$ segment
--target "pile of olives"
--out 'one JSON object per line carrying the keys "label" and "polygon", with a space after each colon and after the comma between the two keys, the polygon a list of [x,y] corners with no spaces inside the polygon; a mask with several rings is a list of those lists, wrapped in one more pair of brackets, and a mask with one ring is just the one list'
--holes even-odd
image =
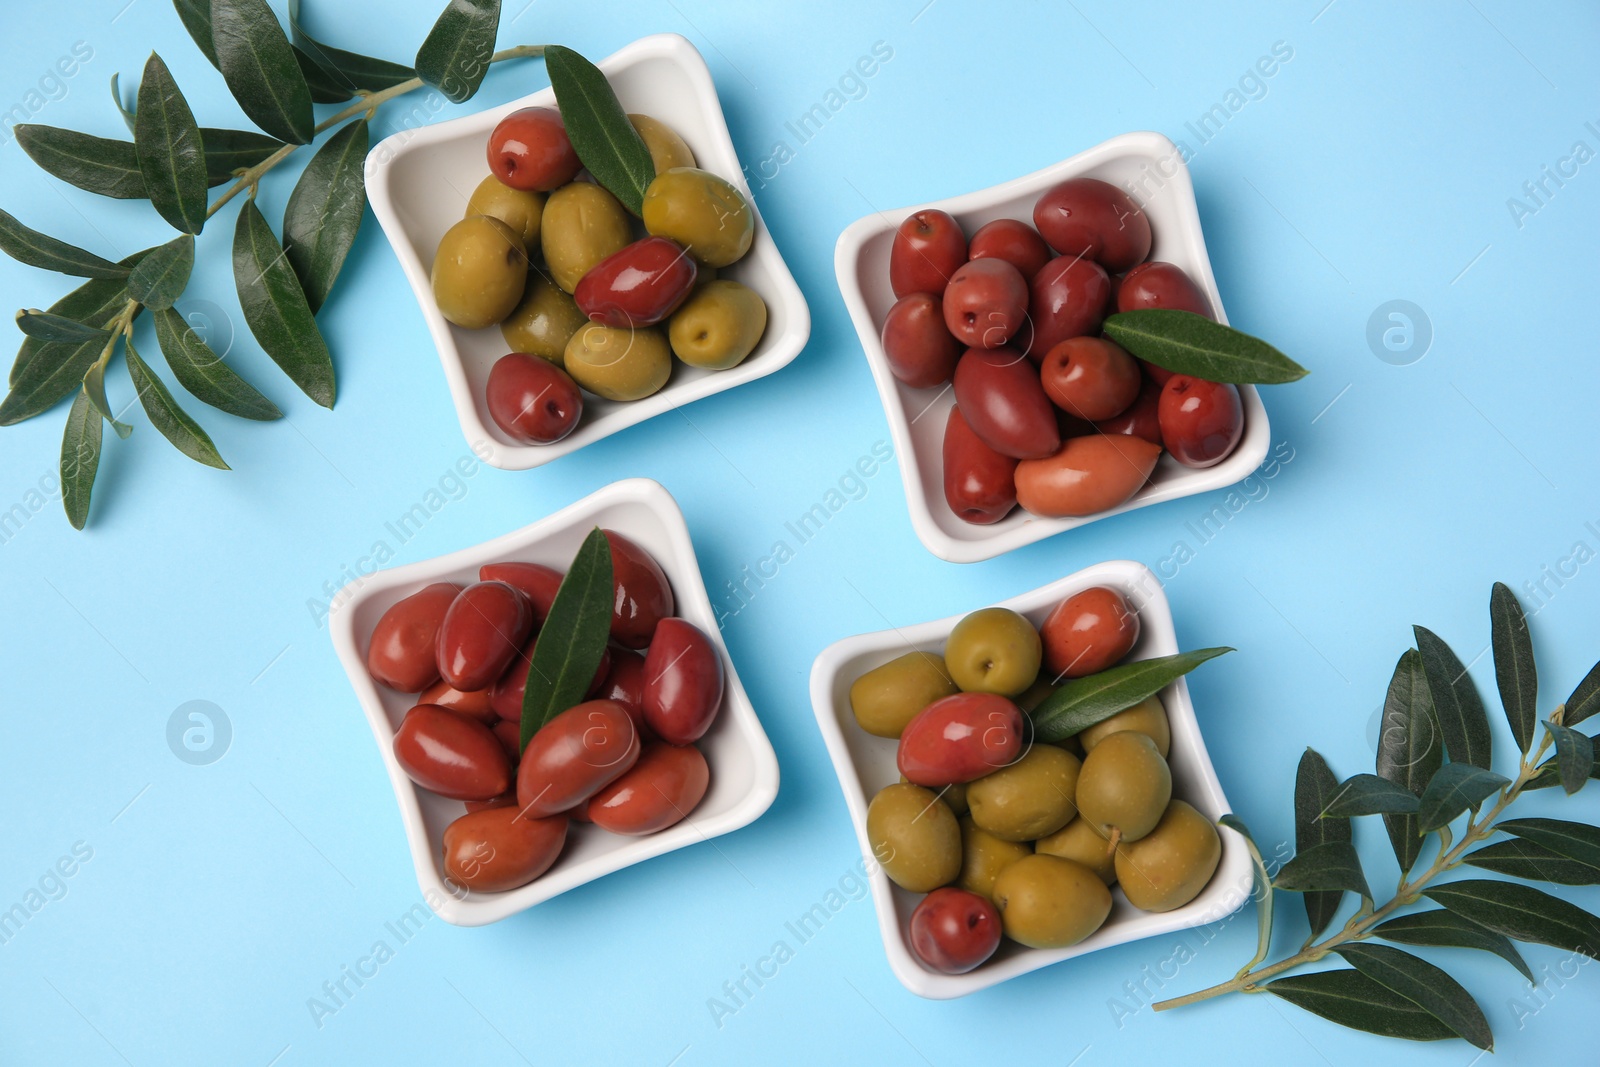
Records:
{"label": "pile of olives", "polygon": [[708,762],[694,744],[709,730],[721,707],[724,681],[721,655],[702,630],[673,614],[675,599],[664,572],[646,550],[614,531],[605,531],[613,567],[614,598],[609,641],[584,701],[554,717],[520,747],[523,694],[535,645],[564,574],[542,564],[508,561],[484,565],[475,584],[434,583],[392,605],[375,624],[367,655],[368,671],[377,682],[396,691],[420,694],[395,733],[392,750],[398,763],[418,785],[444,797],[465,801],[466,811],[443,832],[445,873],[455,883],[472,891],[503,892],[531,882],[556,862],[573,823],[590,823],[613,834],[636,836],[657,832],[683,819],[700,803],[710,783]]}
{"label": "pile of olives", "polygon": [[511,113],[496,126],[487,144],[490,172],[470,197],[464,218],[444,233],[430,272],[435,301],[447,321],[469,330],[498,326],[511,352],[495,362],[486,385],[486,406],[497,427],[521,444],[549,444],[565,438],[578,424],[584,411],[584,391],[610,401],[636,401],[660,391],[672,374],[673,358],[691,367],[718,370],[734,367],[753,351],[767,326],[767,306],[758,293],[737,281],[716,276],[746,254],[754,238],[755,216],[743,194],[725,178],[695,167],[695,156],[681,137],[664,123],[645,115],[628,116],[649,150],[657,173],[643,196],[642,237],[619,199],[585,174],[560,116],[553,108],[529,107]]}
{"label": "pile of olives", "polygon": [[1142,361],[1099,333],[1106,315],[1146,308],[1172,308],[1214,318],[1206,296],[1178,265],[1147,260],[1153,243],[1150,222],[1141,207],[1120,188],[1096,179],[1074,178],[1057,184],[1037,200],[1032,225],[1004,217],[985,224],[969,238],[946,211],[918,210],[900,224],[892,243],[889,270],[896,301],[885,318],[880,338],[895,378],[916,389],[952,385],[955,397],[943,438],[943,483],[946,502],[958,517],[972,524],[998,523],[1017,506],[1045,517],[1086,516],[1119,506],[1144,487],[1164,450],[1185,467],[1209,467],[1232,453],[1243,433],[1243,406],[1236,386],[1174,373]]}
{"label": "pile of olives", "polygon": [[1120,885],[1129,904],[1149,912],[1171,911],[1192,901],[1209,882],[1221,857],[1221,841],[1213,824],[1188,803],[1172,797],[1169,720],[1159,696],[1151,696],[1056,744],[1033,740],[1028,716],[1062,681],[1102,672],[1128,655],[1139,635],[1138,617],[1118,590],[1096,586],[1061,601],[1038,628],[1021,614],[998,606],[973,612],[956,623],[941,654],[910,651],[858,677],[848,693],[856,722],[868,733],[896,740],[900,781],[880,789],[867,808],[867,836],[875,857],[893,883],[926,895],[909,919],[909,945],[923,964],[945,973],[964,973],[987,961],[1005,936],[1029,948],[1059,948],[1076,944],[1100,928],[1112,909],[1111,886]]}

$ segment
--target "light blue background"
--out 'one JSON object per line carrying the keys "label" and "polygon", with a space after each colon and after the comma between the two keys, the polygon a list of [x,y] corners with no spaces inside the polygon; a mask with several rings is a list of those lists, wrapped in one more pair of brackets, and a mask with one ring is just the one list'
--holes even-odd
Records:
{"label": "light blue background", "polygon": [[[1229,317],[1312,367],[1310,378],[1265,392],[1274,438],[1294,456],[1208,544],[1190,529],[1224,494],[1146,508],[969,568],[938,562],[913,539],[897,469],[889,465],[724,628],[733,658],[779,754],[784,786],[771,812],[745,831],[614,875],[488,929],[461,930],[432,919],[403,947],[384,928],[419,900],[389,782],[325,634],[307,608],[466,452],[435,353],[395,261],[370,217],[321,324],[336,352],[341,398],[333,414],[314,407],[244,338],[236,361],[288,414],[280,424],[248,424],[193,405],[235,470],[216,473],[180,458],[146,423],[107,450],[89,531],[74,534],[53,501],[0,544],[6,708],[0,759],[0,909],[16,901],[78,841],[94,854],[0,952],[0,1059],[7,1063],[471,1063],[1030,1062],[1404,1062],[1466,1066],[1476,1052],[1460,1042],[1402,1046],[1348,1032],[1268,998],[1230,998],[1166,1016],[1141,1009],[1117,1022],[1108,1000],[1173,954],[1174,938],[1125,945],[949,1004],[918,1001],[888,971],[870,902],[851,901],[720,1028],[706,1006],[860,859],[806,694],[812,656],[840,636],[977,608],[1108,557],[1162,564],[1181,540],[1195,553],[1166,583],[1183,645],[1240,648],[1192,677],[1193,694],[1223,786],[1269,851],[1288,836],[1294,761],[1310,743],[1344,775],[1371,768],[1376,709],[1412,621],[1431,625],[1470,659],[1486,644],[1489,583],[1504,579],[1534,608],[1547,712],[1600,654],[1600,564],[1571,561],[1577,543],[1600,552],[1593,431],[1600,163],[1590,163],[1518,227],[1506,202],[1600,126],[1599,14],[1587,4],[1259,2],[1200,12],[1183,3],[812,2],[775,10],[701,0],[508,2],[500,43],[563,42],[599,58],[645,32],[683,32],[708,57],[740,155],[752,165],[879,40],[894,57],[756,196],[815,316],[811,344],[782,374],[641,425],[534,473],[483,470],[396,555],[405,563],[464,547],[532,521],[623,475],[660,479],[683,505],[713,599],[889,432],[831,272],[835,234],[866,211],[957,194],[1028,172],[1128,129],[1156,129],[1176,139],[1279,40],[1294,55],[1191,161],[1202,217]],[[80,40],[94,56],[32,119],[121,137],[105,83],[159,47],[206,125],[244,121],[163,0],[6,4],[0,46],[0,110],[25,95]],[[1597,971],[1551,982],[1542,1009],[1507,966],[1456,951],[1438,957],[1478,995],[1508,1063],[1591,1049]],[[3,207],[59,236],[117,256],[166,238],[149,206],[97,200],[43,176],[7,138],[0,150]],[[311,28],[334,43],[405,59],[432,23],[439,0],[343,4],[310,2]],[[64,408],[0,434],[0,511],[54,471]],[[231,749],[209,767],[180,763],[164,740],[168,715],[192,698],[216,702],[232,721]],[[1381,362],[1365,340],[1369,314],[1391,298],[1415,301],[1432,320],[1432,350],[1409,367]],[[1228,978],[1253,950],[1249,913],[1225,925],[1161,990],[1168,996]],[[306,1002],[384,938],[396,955],[319,1029]],[[205,233],[191,294],[237,314],[227,269],[231,216]],[[71,283],[4,261],[0,275],[10,306],[47,306]],[[479,98],[439,118],[514,98],[547,84],[537,62],[492,72]],[[1374,886],[1392,885],[1393,865],[1377,826],[1360,827]],[[292,179],[274,174],[261,194],[276,221]],[[1304,914],[1289,900],[1280,946],[1299,944]],[[1528,960],[1556,971],[1566,954],[1532,947]],[[1473,670],[1487,696],[1494,690],[1487,656]]]}

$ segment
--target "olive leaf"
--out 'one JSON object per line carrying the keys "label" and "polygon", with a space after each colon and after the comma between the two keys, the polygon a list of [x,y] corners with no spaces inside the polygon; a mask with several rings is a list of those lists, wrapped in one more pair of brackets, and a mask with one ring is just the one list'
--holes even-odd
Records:
{"label": "olive leaf", "polygon": [[1504,583],[1495,582],[1491,593],[1491,640],[1497,684],[1507,719],[1521,752],[1527,754],[1536,736],[1539,719],[1537,707],[1537,676],[1531,635],[1523,609],[1513,592]]}
{"label": "olive leaf", "polygon": [[1512,965],[1531,982],[1535,980],[1531,969],[1509,939],[1447,910],[1434,909],[1401,915],[1379,924],[1373,931],[1374,935],[1395,942],[1421,947],[1454,947],[1474,949],[1495,953]]}
{"label": "olive leaf", "polygon": [[[1397,662],[1386,695],[1382,715],[1375,768],[1378,775],[1401,786],[1420,798],[1427,783],[1443,763],[1443,742],[1419,653],[1408,649]],[[1419,857],[1422,845],[1415,814],[1386,813],[1383,817],[1386,831],[1402,873],[1410,872]]]}
{"label": "olive leaf", "polygon": [[1422,795],[1418,812],[1418,832],[1428,832],[1444,826],[1469,809],[1476,810],[1484,800],[1511,782],[1503,776],[1468,764],[1451,762],[1441,767],[1430,780]]}
{"label": "olive leaf", "polygon": [[185,389],[204,403],[238,417],[260,421],[271,421],[281,417],[282,413],[274,404],[230,368],[203,340],[175,308],[169,308],[152,314],[156,335],[162,352],[174,376]]}
{"label": "olive leaf", "polygon": [[200,131],[204,145],[208,185],[214,187],[234,180],[236,172],[256,166],[278,151],[286,147],[284,142],[255,132],[220,128],[202,127]]}
{"label": "olive leaf", "polygon": [[1451,911],[1514,940],[1542,944],[1600,959],[1600,919],[1571,903],[1534,888],[1513,882],[1492,880],[1460,880],[1425,889],[1423,895]]}
{"label": "olive leaf", "polygon": [[309,308],[314,315],[328,296],[359,230],[366,204],[364,167],[369,145],[368,123],[364,118],[345,125],[318,150],[299,179],[288,202],[283,223],[283,239],[288,258],[304,290]]}
{"label": "olive leaf", "polygon": [[194,264],[195,242],[192,234],[185,234],[150,253],[130,274],[127,282],[129,296],[151,310],[162,310],[170,307],[186,287]]}
{"label": "olive leaf", "polygon": [[112,336],[105,330],[57,315],[35,309],[27,309],[16,312],[16,324],[26,336],[49,342],[74,343],[98,340],[102,344]]}
{"label": "olive leaf", "polygon": [[1580,790],[1595,770],[1594,747],[1593,740],[1588,736],[1552,721],[1545,721],[1544,725],[1554,742],[1556,750],[1555,762],[1558,779],[1564,791],[1570,795]]}
{"label": "olive leaf", "polygon": [[253,200],[246,202],[238,215],[233,244],[233,267],[242,310],[254,336],[266,352],[309,397],[322,406],[332,408],[336,393],[335,376],[331,356],[317,326],[298,278],[287,262],[287,255]]}
{"label": "olive leaf", "polygon": [[292,50],[294,58],[306,82],[309,94],[314,103],[340,103],[355,97],[354,89],[347,86],[344,78],[327,70],[298,45],[293,45]]}
{"label": "olive leaf", "polygon": [[1491,766],[1492,741],[1485,709],[1472,678],[1449,645],[1427,628],[1419,625],[1413,628],[1429,692],[1443,738],[1445,749],[1451,760],[1487,769]]}
{"label": "olive leaf", "polygon": [[1151,308],[1117,313],[1107,317],[1102,325],[1105,335],[1139,358],[1173,372],[1224,383],[1283,384],[1303,378],[1308,371],[1266,342],[1200,315],[1184,310]]}
{"label": "olive leaf", "polygon": [[1563,706],[1562,724],[1571,727],[1600,711],[1600,663],[1596,663],[1590,670],[1569,697]]}
{"label": "olive leaf", "polygon": [[192,235],[201,232],[206,216],[208,186],[203,142],[192,112],[161,57],[153,52],[146,64],[139,91],[139,104],[136,119],[135,148],[146,192],[159,213],[176,228]]}
{"label": "olive leaf", "polygon": [[[1338,788],[1338,781],[1320,753],[1308,747],[1302,755],[1297,768],[1294,796],[1296,851],[1302,853],[1326,844],[1351,844],[1352,830],[1348,820],[1322,818]],[[1311,891],[1303,894],[1312,939],[1320,935],[1336,915],[1343,901],[1343,889]]]}
{"label": "olive leaf", "polygon": [[0,210],[0,251],[23,264],[72,276],[95,279],[121,279],[127,277],[130,269],[106,260],[87,251],[27,227],[7,212]]}
{"label": "olive leaf", "polygon": [[524,690],[520,745],[523,750],[540,727],[582,700],[597,670],[608,638],[613,605],[613,569],[609,541],[598,526],[587,535],[560,584],[534,646]]}
{"label": "olive leaf", "polygon": [[598,183],[614,194],[634,215],[641,215],[644,195],[656,175],[650,151],[628,117],[603,73],[584,57],[567,47],[551,45],[544,50],[546,66],[566,130],[578,157]]}
{"label": "olive leaf", "polygon": [[106,392],[104,378],[113,351],[109,346],[103,348],[100,355],[85,374],[82,381],[83,391],[87,396],[90,403],[104,421],[110,424],[119,438],[125,439],[132,433],[132,427],[118,419],[113,411]]}
{"label": "olive leaf", "polygon": [[289,0],[288,11],[291,38],[295,46],[318,66],[334,82],[348,87],[347,99],[357,89],[381,91],[417,77],[416,71],[404,65],[332,47],[313,38],[305,29],[301,19],[301,0]]}
{"label": "olive leaf", "polygon": [[117,199],[148,199],[135,143],[105,138],[40,124],[19,124],[14,129],[15,140],[38,166],[55,177],[85,191]]}
{"label": "olive leaf", "polygon": [[1215,647],[1126,663],[1094,674],[1068,680],[1037,706],[1031,715],[1038,740],[1050,743],[1064,740],[1159,692],[1203,663],[1233,650],[1227,647]]}
{"label": "olive leaf", "polygon": [[174,6],[183,24],[193,40],[213,66],[218,66],[218,56],[213,42],[211,0],[174,0]]}
{"label": "olive leaf", "polygon": [[1395,996],[1389,988],[1356,970],[1337,969],[1280,978],[1265,984],[1263,989],[1297,1006],[1343,1026],[1388,1037],[1419,1041],[1444,1040],[1458,1035],[1430,1012],[1407,999]]}
{"label": "olive leaf", "polygon": [[1600,869],[1573,859],[1545,846],[1526,839],[1511,839],[1487,845],[1465,855],[1462,861],[1470,865],[1525,880],[1577,886],[1600,885]]}
{"label": "olive leaf", "polygon": [[[61,401],[76,389],[103,349],[103,342],[98,339],[76,342],[49,342],[29,337],[21,347],[10,374],[10,391],[0,403],[0,426],[12,425],[42,413]],[[106,327],[123,311],[128,299],[126,287],[121,280],[90,280],[48,308],[49,313],[76,320],[92,327]],[[122,265],[135,266],[146,253],[140,252],[121,261]]]}
{"label": "olive leaf", "polygon": [[1363,944],[1348,944],[1336,949],[1337,953],[1363,974],[1427,1011],[1475,1047],[1491,1051],[1494,1043],[1490,1027],[1480,1008],[1467,990],[1440,968],[1409,953],[1387,946]]}
{"label": "olive leaf", "polygon": [[1279,869],[1273,883],[1275,887],[1294,892],[1356,892],[1370,908],[1372,895],[1361,866],[1358,853],[1350,841],[1331,840],[1300,851]]}
{"label": "olive leaf", "polygon": [[1545,847],[1561,855],[1600,871],[1600,828],[1587,824],[1547,818],[1525,818],[1498,822],[1495,827],[1501,831]]}
{"label": "olive leaf", "polygon": [[135,110],[124,101],[120,87],[120,72],[114,72],[110,80],[110,90],[113,102],[123,120],[131,136],[136,132]]}
{"label": "olive leaf", "polygon": [[199,463],[224,470],[230,469],[207,434],[178,404],[166,387],[137,354],[128,338],[125,342],[125,356],[130,376],[140,401],[153,426],[182,453]]}
{"label": "olive leaf", "polygon": [[1252,896],[1256,903],[1258,924],[1258,940],[1256,953],[1240,972],[1247,971],[1264,961],[1269,953],[1273,927],[1274,897],[1272,881],[1259,848],[1245,823],[1236,815],[1228,812],[1218,820],[1219,825],[1232,829],[1243,838],[1252,863],[1253,879]]}
{"label": "olive leaf", "polygon": [[415,61],[416,73],[424,82],[437,88],[452,102],[460,104],[475,95],[487,71],[497,34],[501,10],[500,0],[450,0],[418,52]]}
{"label": "olive leaf", "polygon": [[102,418],[92,407],[86,393],[80,390],[69,412],[64,430],[59,466],[63,506],[69,521],[75,529],[82,530],[86,523],[102,445]]}
{"label": "olive leaf", "polygon": [[1330,799],[1321,817],[1354,817],[1375,814],[1415,814],[1419,806],[1419,798],[1403,787],[1372,774],[1359,774],[1341,783]]}
{"label": "olive leaf", "polygon": [[313,140],[315,123],[310,92],[288,39],[266,0],[211,0],[211,34],[219,68],[229,88],[245,114],[265,132],[287,143],[306,144]]}

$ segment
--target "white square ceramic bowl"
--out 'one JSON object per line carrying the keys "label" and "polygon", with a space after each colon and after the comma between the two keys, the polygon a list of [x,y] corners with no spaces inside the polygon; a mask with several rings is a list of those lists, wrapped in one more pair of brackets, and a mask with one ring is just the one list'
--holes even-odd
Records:
{"label": "white square ceramic bowl", "polygon": [[1188,170],[1172,142],[1158,132],[1127,133],[1037,172],[982,190],[935,202],[871,214],[849,225],[837,240],[835,262],[837,280],[879,390],[898,455],[912,523],[919,538],[937,557],[957,563],[983,560],[1110,515],[1234,484],[1248,475],[1267,454],[1270,433],[1265,409],[1254,386],[1240,387],[1245,419],[1243,437],[1234,452],[1221,463],[1206,469],[1187,468],[1164,453],[1148,485],[1123,505],[1092,516],[1054,519],[1034,516],[1018,508],[996,525],[964,523],[948,506],[943,495],[942,443],[948,411],[955,404],[950,389],[914,389],[898,381],[891,372],[880,341],[882,324],[895,299],[888,278],[889,255],[896,227],[910,213],[927,208],[941,209],[955,217],[969,236],[982,224],[1002,217],[1031,221],[1034,203],[1043,192],[1066,178],[1089,176],[1126,187],[1143,182],[1137,195],[1151,221],[1154,240],[1151,258],[1178,264],[1206,294],[1221,321],[1227,322],[1209,262]]}
{"label": "white square ceramic bowl", "polygon": [[[810,336],[810,310],[758,212],[752,248],[741,261],[718,274],[745,283],[765,299],[769,315],[766,332],[755,350],[735,368],[716,372],[675,364],[670,382],[654,396],[630,403],[607,401],[586,392],[584,419],[566,439],[550,445],[527,445],[513,441],[489,418],[484,391],[491,366],[508,351],[498,328],[472,331],[450,325],[438,311],[428,275],[440,238],[462,215],[471,193],[487,174],[486,144],[494,125],[513,111],[530,106],[555,106],[554,92],[548,88],[518,100],[457,119],[401,131],[373,146],[366,163],[366,184],[372,208],[411,285],[441,359],[462,429],[469,442],[488,442],[487,462],[505,469],[534,468],[668,410],[775,372],[794,360]],[[693,150],[698,165],[734,183],[753,204],[709,71],[697,50],[682,35],[660,34],[639,39],[598,63],[626,110],[659,118],[678,132]]]}
{"label": "white square ceramic bowl", "polygon": [[[331,625],[334,646],[372,729],[397,797],[419,884],[439,915],[455,925],[474,926],[492,923],[620,868],[745,827],[765,812],[777,795],[779,772],[775,754],[734,669],[716,623],[682,513],[667,490],[651,479],[618,481],[548,517],[515,532],[451,554],[378,573],[340,593]],[[376,685],[365,668],[365,649],[378,618],[398,600],[435,581],[475,582],[480,565],[500,560],[535,562],[566,570],[584,538],[596,525],[620,532],[649,552],[666,573],[674,592],[677,614],[703,629],[723,656],[726,679],[722,710],[700,745],[711,768],[710,789],[685,821],[646,837],[623,837],[574,823],[562,854],[548,872],[526,886],[503,893],[472,893],[446,883],[442,863],[442,831],[465,811],[461,802],[442,798],[415,785],[393,757],[392,744],[395,729],[416,698]]]}
{"label": "white square ceramic bowl", "polygon": [[[1189,904],[1167,913],[1147,913],[1130,906],[1120,889],[1113,889],[1113,910],[1097,933],[1073,947],[1052,950],[1030,949],[1005,939],[991,960],[965,975],[947,975],[926,967],[912,954],[906,937],[911,912],[924,895],[896,887],[876,863],[866,833],[866,806],[879,789],[899,780],[895,741],[868,734],[855,723],[849,700],[849,687],[861,674],[910,651],[942,653],[946,638],[961,616],[850,637],[828,647],[816,658],[811,675],[812,706],[831,757],[868,867],[875,906],[891,969],[908,989],[924,998],[947,999],[967,995],[1025,973],[1104,948],[1214,922],[1237,910],[1252,893],[1252,867],[1246,847],[1234,830],[1221,829],[1223,852],[1217,871],[1205,889]],[[1179,652],[1170,610],[1158,579],[1144,564],[1110,560],[1000,603],[1028,617],[1037,627],[1064,598],[1090,587],[1106,586],[1119,590],[1139,612],[1142,633],[1129,658],[1144,659]],[[1160,692],[1172,726],[1170,761],[1174,798],[1186,800],[1213,821],[1230,810],[1206,749],[1184,678]]]}

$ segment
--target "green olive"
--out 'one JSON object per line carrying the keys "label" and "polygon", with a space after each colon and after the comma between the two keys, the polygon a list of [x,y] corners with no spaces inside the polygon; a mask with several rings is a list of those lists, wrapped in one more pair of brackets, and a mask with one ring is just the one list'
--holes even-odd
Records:
{"label": "green olive", "polygon": [[501,183],[494,175],[490,175],[479,184],[469,199],[465,216],[482,215],[500,219],[521,237],[526,249],[531,250],[539,246],[542,215],[547,195],[536,191],[515,189]]}
{"label": "green olive", "polygon": [[[969,807],[967,799],[967,783],[955,783],[937,787],[935,791],[937,796],[959,817],[968,813]],[[910,781],[902,774],[898,779],[903,785]]]}
{"label": "green olive", "polygon": [[1081,766],[1077,757],[1054,745],[1037,744],[1013,763],[968,784],[967,798],[972,817],[977,825],[997,837],[1014,842],[1031,841],[1055,832],[1078,815],[1075,800]]}
{"label": "green olive", "polygon": [[605,399],[621,401],[638,400],[656,393],[665,385],[671,373],[671,360],[666,337],[656,328],[614,328],[591,322],[584,325],[568,340],[563,359],[564,369],[581,387]]}
{"label": "green olive", "polygon": [[1173,910],[1192,901],[1209,882],[1220,860],[1221,850],[1220,838],[1214,825],[1192,806],[1180,799],[1170,803],[1160,821],[1152,831],[1137,841],[1118,846],[1114,860],[1117,876],[1130,903],[1144,911],[1161,912]]}
{"label": "green olive", "polygon": [[504,221],[484,216],[474,216],[455,223],[442,237],[431,268],[432,289],[441,314],[452,323],[470,330],[493,326],[512,312],[522,297],[529,263],[523,242]]}
{"label": "green olive", "polygon": [[1171,771],[1150,736],[1132,731],[1121,731],[1103,738],[1085,758],[1078,781],[1076,801],[1082,816],[1114,842],[1134,842],[1149,833],[1158,823],[1171,797]]}
{"label": "green olive", "polygon": [[1086,752],[1092,751],[1100,741],[1111,734],[1122,731],[1132,731],[1144,734],[1154,740],[1158,751],[1164,759],[1169,755],[1171,740],[1170,724],[1165,708],[1158,696],[1152,695],[1144,700],[1082,731],[1078,736]]}
{"label": "green olive", "polygon": [[524,298],[514,311],[501,324],[501,331],[510,351],[536,355],[563,367],[565,348],[571,337],[589,321],[578,308],[572,296],[563,291],[539,270],[530,270]]}
{"label": "green olive", "polygon": [[573,292],[582,276],[598,262],[629,244],[632,238],[629,216],[619,201],[610,192],[591,182],[575,181],[553,191],[546,202],[542,219],[541,244],[544,258],[556,284],[567,293]]}
{"label": "green olive", "polygon": [[865,731],[876,736],[898,739],[906,724],[928,704],[958,691],[941,657],[935,653],[908,652],[863,674],[852,683],[849,693],[850,704],[857,723]]}
{"label": "green olive", "polygon": [[867,837],[874,855],[890,879],[907,890],[925,893],[954,881],[961,871],[962,849],[960,828],[953,813],[932,791],[912,784],[892,784],[881,790],[870,803],[867,814]]}
{"label": "green olive", "polygon": [[671,316],[668,333],[673,352],[687,365],[714,370],[725,370],[737,365],[756,347],[766,327],[768,315],[765,303],[757,293],[735,280],[717,280],[696,288],[686,302]]}
{"label": "green olive", "polygon": [[1079,863],[1093,871],[1109,886],[1117,881],[1113,854],[1108,840],[1085,819],[1075,818],[1055,833],[1035,841],[1035,852],[1056,856]]}
{"label": "green olive", "polygon": [[1007,866],[1031,854],[1031,850],[1026,845],[1001,839],[982,829],[968,816],[960,820],[962,843],[962,865],[958,884],[969,891],[991,899],[994,881]]}
{"label": "green olive", "polygon": [[678,167],[694,167],[696,161],[691,150],[678,133],[665,123],[648,115],[638,114],[628,114],[629,120],[644,141],[650,152],[656,174]]}
{"label": "green olive", "polygon": [[1033,948],[1061,948],[1077,944],[1101,927],[1109,913],[1112,901],[1109,889],[1093,871],[1078,863],[1052,855],[1036,854],[1020,859],[1003,869],[993,885],[993,902],[1001,914],[1004,933],[1015,941]]}
{"label": "green olive", "polygon": [[708,266],[720,268],[737,261],[748,251],[754,236],[754,214],[747,200],[737,188],[721,177],[692,167],[679,167],[659,173],[646,190],[642,212],[645,228],[651,235],[668,237],[687,247],[698,261]]}
{"label": "green olive", "polygon": [[1034,685],[1039,673],[1042,648],[1038,631],[1027,619],[1011,609],[992,607],[972,612],[957,622],[947,640],[945,658],[953,679],[963,691],[995,693],[1009,697],[1019,695]]}

